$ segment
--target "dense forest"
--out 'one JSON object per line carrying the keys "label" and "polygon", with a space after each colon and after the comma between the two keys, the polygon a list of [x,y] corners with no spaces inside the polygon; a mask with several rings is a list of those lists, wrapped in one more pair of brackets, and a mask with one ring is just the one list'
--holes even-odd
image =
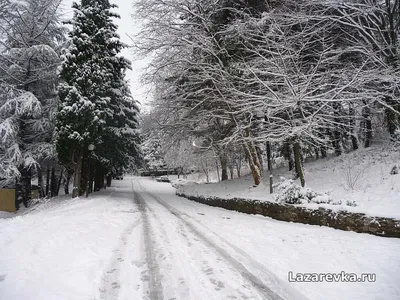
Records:
{"label": "dense forest", "polygon": [[364,147],[370,147],[372,143],[399,139],[400,83],[400,48],[399,44],[400,12],[400,0],[387,0],[317,1],[311,0],[255,1],[225,0],[220,1],[200,0],[148,0],[139,2],[137,16],[144,24],[137,45],[141,53],[151,56],[152,60],[143,80],[152,86],[154,98],[151,111],[143,116],[144,150],[146,162],[156,168],[158,158],[164,157],[163,163],[178,168],[194,169],[207,173],[210,166],[219,169],[221,181],[240,174],[241,166],[245,160],[251,170],[255,186],[260,183],[264,166],[271,170],[274,157],[284,157],[289,167],[305,186],[304,160],[308,158],[323,158],[329,155],[338,155]]}

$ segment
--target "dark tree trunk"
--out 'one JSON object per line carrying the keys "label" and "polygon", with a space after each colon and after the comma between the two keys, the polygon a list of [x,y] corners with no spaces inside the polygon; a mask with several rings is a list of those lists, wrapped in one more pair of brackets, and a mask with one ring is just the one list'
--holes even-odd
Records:
{"label": "dark tree trunk", "polygon": [[79,149],[74,160],[75,161],[74,170],[74,184],[72,196],[74,198],[80,196],[78,195],[82,195],[81,192],[81,187],[82,171],[83,157],[83,153],[82,149]]}
{"label": "dark tree trunk", "polygon": [[[336,156],[340,156],[342,153],[342,148],[341,141],[342,135],[338,126],[339,125],[336,125],[334,130],[333,133],[333,141],[332,141],[335,153]],[[339,103],[335,102],[333,104],[334,113],[335,117],[334,120],[336,124],[342,124],[341,123],[341,118],[340,120],[341,112],[341,106]]]}
{"label": "dark tree trunk", "polygon": [[64,169],[62,169],[60,174],[58,182],[56,188],[55,192],[55,196],[58,196],[59,194],[59,192],[61,185],[63,177]]}
{"label": "dark tree trunk", "polygon": [[18,178],[15,178],[15,204],[16,210],[19,210],[20,204],[20,198],[19,200],[20,192],[20,183]]}
{"label": "dark tree trunk", "polygon": [[264,170],[263,164],[262,151],[260,147],[256,145],[255,148],[257,156],[261,171],[265,171]]}
{"label": "dark tree trunk", "polygon": [[354,109],[353,104],[350,104],[349,110],[350,124],[351,139],[352,143],[352,147],[353,151],[358,149],[358,141],[356,131],[356,126],[355,113]]}
{"label": "dark tree trunk", "polygon": [[292,152],[293,154],[291,143],[289,142],[285,142],[283,148],[283,154],[287,161],[288,161],[288,165],[289,171],[292,171],[294,168],[294,162]]}
{"label": "dark tree trunk", "polygon": [[372,125],[371,114],[371,110],[367,102],[365,101],[364,100],[364,105],[365,105],[363,113],[363,117],[365,121],[365,142],[364,146],[367,148],[368,147],[370,147],[372,140]]}
{"label": "dark tree trunk", "polygon": [[45,193],[44,186],[42,170],[42,169],[40,165],[37,170],[38,181],[39,195],[40,198],[44,198],[45,197]]}
{"label": "dark tree trunk", "polygon": [[238,177],[239,178],[241,178],[241,159],[238,163],[236,160],[235,164]]}
{"label": "dark tree trunk", "polygon": [[[228,172],[227,161],[227,157],[225,152],[222,152],[219,156],[221,167],[221,181],[225,181],[228,180]],[[222,151],[224,151],[223,149]]]}
{"label": "dark tree trunk", "polygon": [[84,157],[83,155],[82,172],[81,182],[80,191],[80,196],[85,195],[87,189],[88,183],[88,164],[88,160],[87,153],[85,153]]}
{"label": "dark tree trunk", "polygon": [[272,161],[271,144],[268,140],[266,143],[267,160],[268,171],[272,171]]}
{"label": "dark tree trunk", "polygon": [[315,147],[314,150],[317,161],[319,158],[319,151],[318,147]]}
{"label": "dark tree trunk", "polygon": [[98,163],[95,169],[94,182],[94,191],[98,191],[102,189],[104,185],[104,178],[103,169]]}
{"label": "dark tree trunk", "polygon": [[23,168],[20,170],[21,176],[20,180],[18,187],[19,188],[18,195],[19,202],[23,203],[25,207],[29,207],[31,200],[31,169],[29,168]]}
{"label": "dark tree trunk", "polygon": [[341,139],[341,133],[337,130],[335,130],[334,133],[334,138],[333,145],[335,150],[335,154],[336,156],[340,156],[342,154]]}
{"label": "dark tree trunk", "polygon": [[395,131],[399,128],[400,120],[400,105],[396,105],[392,98],[390,97],[386,97],[386,104],[392,108],[386,108],[385,111],[386,126],[390,135],[394,135]]}
{"label": "dark tree trunk", "polygon": [[69,194],[69,186],[72,175],[72,172],[68,171],[67,174],[67,176],[64,184],[64,188],[65,194]]}
{"label": "dark tree trunk", "polygon": [[55,167],[52,167],[51,172],[51,182],[50,186],[51,186],[50,190],[51,197],[54,197],[56,195],[57,183],[57,179],[55,173]]}
{"label": "dark tree trunk", "polygon": [[109,174],[107,176],[107,187],[110,187],[111,185],[112,180],[112,176],[113,175]]}
{"label": "dark tree trunk", "polygon": [[90,170],[89,179],[89,193],[93,193],[93,188],[94,176],[94,166],[92,167],[93,169]]}
{"label": "dark tree trunk", "polygon": [[304,176],[302,163],[301,158],[301,148],[299,142],[295,141],[293,147],[294,152],[295,166],[296,172],[301,182],[301,186],[304,187],[305,185],[305,180]]}
{"label": "dark tree trunk", "polygon": [[50,189],[50,168],[51,167],[47,166],[46,179],[46,197],[48,197]]}
{"label": "dark tree trunk", "polygon": [[326,147],[327,146],[323,145],[321,147],[321,158],[326,158],[327,156],[327,152]]}

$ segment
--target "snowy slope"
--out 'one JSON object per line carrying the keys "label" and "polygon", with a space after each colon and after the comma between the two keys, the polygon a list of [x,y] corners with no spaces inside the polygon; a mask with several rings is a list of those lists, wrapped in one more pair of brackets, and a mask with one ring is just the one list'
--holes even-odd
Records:
{"label": "snowy slope", "polygon": [[[359,212],[374,216],[400,218],[400,174],[389,175],[393,166],[400,163],[400,149],[386,145],[384,146],[375,146],[368,149],[363,149],[337,157],[308,162],[305,166],[306,186],[317,192],[329,193],[334,201],[343,201],[343,205],[311,204],[305,205],[311,208],[316,208],[320,206],[336,210],[342,209],[354,212]],[[183,190],[186,194],[218,196],[224,198],[238,197],[270,201],[274,201],[274,197],[269,192],[269,175],[268,171],[264,176],[262,185],[252,188],[253,182],[251,176],[246,176],[242,178],[220,183],[185,185]],[[274,182],[278,182],[280,177],[291,178],[286,166],[273,170]],[[358,203],[356,207],[346,206],[346,201]]]}

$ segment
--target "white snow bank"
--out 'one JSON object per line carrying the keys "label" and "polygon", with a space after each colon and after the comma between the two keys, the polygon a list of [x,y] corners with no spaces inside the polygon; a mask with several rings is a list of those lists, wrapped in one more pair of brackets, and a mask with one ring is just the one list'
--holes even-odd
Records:
{"label": "white snow bank", "polygon": [[18,213],[14,218],[0,219],[0,298],[17,300],[36,299],[54,300],[59,299],[95,299],[99,294],[100,281],[104,270],[108,265],[110,257],[120,235],[126,226],[127,222],[132,220],[132,198],[130,193],[127,197],[118,197],[112,196],[112,189],[84,198],[70,199],[65,197],[61,199],[56,199],[35,207],[28,214]]}

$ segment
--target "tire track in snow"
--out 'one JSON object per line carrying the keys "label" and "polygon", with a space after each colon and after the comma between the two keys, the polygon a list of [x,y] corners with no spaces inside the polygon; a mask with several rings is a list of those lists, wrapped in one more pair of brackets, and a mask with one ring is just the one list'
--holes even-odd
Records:
{"label": "tire track in snow", "polygon": [[260,280],[257,276],[252,273],[240,262],[231,256],[228,252],[212,241],[196,228],[193,224],[186,220],[182,217],[182,213],[177,210],[164,202],[158,197],[147,191],[141,184],[139,179],[138,183],[140,188],[146,193],[153,198],[156,202],[162,206],[173,215],[177,218],[198,238],[207,246],[222,257],[222,259],[229,263],[236,271],[253,286],[264,299],[273,300],[285,300],[273,291]]}
{"label": "tire track in snow", "polygon": [[[180,215],[185,217],[196,223],[198,225],[202,227],[207,233],[211,233],[213,235],[219,240],[224,243],[228,246],[241,257],[245,259],[247,264],[251,266],[253,270],[257,270],[260,273],[272,283],[276,286],[285,286],[286,284],[270,271],[266,267],[255,260],[248,254],[244,251],[235,245],[230,242],[219,234],[195,218],[177,210],[171,207],[171,208],[176,210]],[[296,290],[290,287],[289,286],[289,290],[287,287],[282,289],[282,293],[288,294],[289,299],[304,300],[309,299]]]}
{"label": "tire track in snow", "polygon": [[154,246],[154,242],[151,236],[152,235],[151,228],[147,212],[147,208],[145,203],[143,199],[139,194],[134,191],[134,198],[139,210],[143,224],[144,245],[145,249],[146,259],[146,263],[148,267],[149,277],[149,296],[150,300],[159,300],[163,299],[163,291],[161,282],[162,278],[156,258]]}

